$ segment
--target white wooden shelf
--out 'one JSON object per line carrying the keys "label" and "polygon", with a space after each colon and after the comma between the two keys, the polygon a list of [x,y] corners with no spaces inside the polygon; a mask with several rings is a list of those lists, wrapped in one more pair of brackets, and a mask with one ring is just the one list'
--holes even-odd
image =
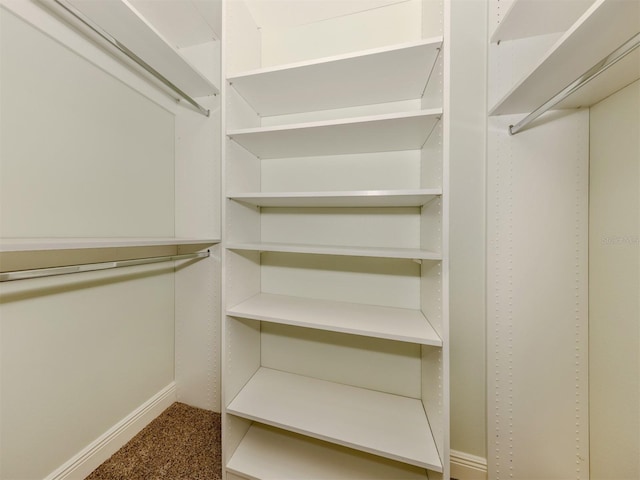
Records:
{"label": "white wooden shelf", "polygon": [[390,460],[296,434],[254,423],[245,435],[226,466],[227,471],[248,479],[275,480],[427,480],[427,475],[424,469]]}
{"label": "white wooden shelf", "polygon": [[211,245],[219,243],[220,239],[204,238],[151,237],[141,237],[137,238],[133,237],[124,237],[122,238],[6,238],[0,239],[0,252],[38,251],[61,250],[74,250],[104,248],[142,247],[163,246],[200,245]]}
{"label": "white wooden shelf", "polygon": [[418,189],[416,190],[379,190],[332,192],[266,192],[228,195],[230,199],[249,204],[262,207],[401,207],[422,206],[429,202],[442,193],[442,189]]}
{"label": "white wooden shelf", "polygon": [[159,30],[171,44],[181,49],[214,41],[218,41],[221,37],[220,27],[221,23],[221,7],[220,2],[206,1],[167,1],[159,2],[155,0],[128,0],[139,13]]}
{"label": "white wooden shelf", "polygon": [[442,114],[442,108],[418,111],[379,115],[337,120],[312,122],[292,125],[233,130],[226,132],[228,136],[256,156],[263,159],[358,153],[367,153],[387,151],[416,150],[423,146]]}
{"label": "white wooden shelf", "polygon": [[[529,74],[519,81],[490,111],[491,115],[527,113],[536,109],[640,31],[640,2],[633,0],[597,0],[587,11],[560,39],[532,69]],[[595,80],[560,104],[555,108],[567,108],[586,107],[612,94],[640,77],[640,58],[637,53],[632,53],[613,67],[604,72]]]}
{"label": "white wooden shelf", "polygon": [[416,310],[313,299],[289,296],[260,293],[227,310],[227,315],[237,317],[323,330],[436,346],[442,346],[441,339],[421,311]]}
{"label": "white wooden shelf", "polygon": [[421,98],[425,89],[442,44],[442,37],[438,37],[389,47],[369,50],[352,54],[336,56],[271,68],[260,69],[231,76],[227,79],[246,101],[262,116],[268,116],[348,107],[353,106]]}
{"label": "white wooden shelf", "polygon": [[340,384],[261,367],[227,407],[227,412],[245,418],[341,445],[435,471],[442,472],[442,465],[421,400]]}
{"label": "white wooden shelf", "polygon": [[217,86],[209,79],[200,72],[189,62],[134,8],[125,0],[100,1],[82,0],[68,0],[69,3],[102,29],[164,76],[172,83],[191,97],[211,96],[220,92]]}
{"label": "white wooden shelf", "polygon": [[553,33],[566,32],[584,12],[593,4],[595,0],[573,0],[551,1],[527,0],[514,0],[510,7],[504,15],[500,23],[496,28],[491,38],[493,43]]}
{"label": "white wooden shelf", "polygon": [[280,243],[262,242],[229,242],[226,247],[232,250],[247,250],[263,252],[275,252],[328,255],[370,257],[424,260],[441,260],[443,256],[439,253],[420,249],[377,247],[355,247]]}

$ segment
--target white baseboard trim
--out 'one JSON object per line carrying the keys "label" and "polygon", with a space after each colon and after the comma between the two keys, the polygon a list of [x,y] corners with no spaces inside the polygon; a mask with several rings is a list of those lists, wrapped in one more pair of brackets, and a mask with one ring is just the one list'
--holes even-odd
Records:
{"label": "white baseboard trim", "polygon": [[450,476],[458,480],[487,480],[487,460],[484,458],[468,454],[463,452],[452,450],[450,453],[450,463],[451,469]]}
{"label": "white baseboard trim", "polygon": [[82,480],[124,445],[167,408],[177,400],[176,385],[172,382],[86,447],[64,464],[46,477],[45,480]]}

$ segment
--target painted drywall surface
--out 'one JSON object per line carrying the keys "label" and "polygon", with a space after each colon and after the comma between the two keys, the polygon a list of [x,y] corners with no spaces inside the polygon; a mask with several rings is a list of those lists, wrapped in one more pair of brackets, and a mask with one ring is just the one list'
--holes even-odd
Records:
{"label": "painted drywall surface", "polygon": [[452,3],[451,20],[451,108],[450,180],[451,196],[450,235],[450,327],[451,349],[451,449],[486,458],[486,413],[485,316],[485,217],[486,113],[486,2],[470,0]]}
{"label": "painted drywall surface", "polygon": [[640,80],[590,108],[590,250],[589,307],[590,453],[591,480],[640,478],[640,350],[640,86]]}
{"label": "painted drywall surface", "polygon": [[174,116],[160,106],[7,10],[1,12],[2,28],[1,74],[2,92],[0,99],[2,111],[0,182],[0,231],[3,237],[49,237],[172,236],[174,227]]}
{"label": "painted drywall surface", "polygon": [[43,478],[163,388],[173,380],[173,267],[161,266],[81,274],[3,284],[0,292],[1,410],[1,479]]}

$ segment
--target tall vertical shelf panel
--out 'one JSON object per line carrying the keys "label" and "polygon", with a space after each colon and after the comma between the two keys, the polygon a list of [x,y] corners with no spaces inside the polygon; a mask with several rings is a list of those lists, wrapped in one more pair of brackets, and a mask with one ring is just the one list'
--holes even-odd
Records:
{"label": "tall vertical shelf panel", "polygon": [[433,1],[381,2],[371,0],[345,15],[326,7],[304,11],[300,2],[283,2],[288,14],[274,24],[258,2],[229,1],[223,3],[223,129],[224,209],[223,436],[223,466],[228,478],[448,478],[448,268],[447,41],[448,4]]}

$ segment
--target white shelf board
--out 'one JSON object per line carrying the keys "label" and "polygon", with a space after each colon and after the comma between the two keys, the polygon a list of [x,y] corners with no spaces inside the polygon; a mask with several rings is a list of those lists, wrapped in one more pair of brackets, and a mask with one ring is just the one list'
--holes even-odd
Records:
{"label": "white shelf board", "polygon": [[524,38],[532,36],[563,32],[567,31],[584,12],[593,4],[595,0],[568,0],[554,1],[526,0],[515,0],[504,15],[502,20],[495,30],[491,38],[492,43]]}
{"label": "white shelf board", "polygon": [[181,0],[164,0],[160,2],[156,0],[128,0],[139,13],[159,30],[176,47],[181,48],[194,46],[220,39],[221,15],[221,2],[202,0],[189,1]]}
{"label": "white shelf board", "polygon": [[441,260],[443,256],[439,253],[419,249],[376,247],[354,247],[279,243],[263,242],[230,242],[225,246],[232,250],[247,250],[265,252],[276,252],[310,254],[348,256],[371,257],[426,260]]}
{"label": "white shelf board", "polygon": [[337,120],[312,122],[291,125],[234,130],[226,132],[228,136],[250,152],[260,158],[279,158],[390,151],[411,150],[420,149],[428,138],[442,114],[442,108],[409,112],[378,115]]}
{"label": "white shelf board", "polygon": [[125,237],[121,238],[6,238],[0,239],[0,252],[39,251],[62,250],[75,250],[101,248],[143,247],[162,246],[199,245],[211,245],[219,243],[220,239],[202,238],[153,237]]}
{"label": "white shelf board", "polygon": [[249,429],[226,466],[227,471],[250,479],[271,480],[427,480],[426,471],[421,468],[393,461],[315,439],[254,423]]}
{"label": "white shelf board", "polygon": [[310,111],[324,110],[421,98],[425,89],[442,44],[442,37],[438,37],[384,48],[379,48],[351,54],[330,57],[271,68],[260,69],[231,76],[227,79],[246,101],[262,116],[278,115]]}
{"label": "white shelf board", "polygon": [[442,189],[421,189],[417,190],[384,190],[317,192],[266,192],[228,195],[230,199],[249,204],[262,207],[401,207],[422,206],[442,194]]}
{"label": "white shelf board", "polygon": [[613,65],[604,73],[596,77],[564,100],[556,105],[555,109],[568,109],[585,107],[585,108],[595,104],[627,86],[640,78],[640,48],[638,48]]}
{"label": "white shelf board", "polygon": [[417,310],[369,305],[260,293],[227,310],[227,315],[237,317],[324,330],[441,347],[443,342],[421,311]]}
{"label": "white shelf board", "polygon": [[[587,11],[558,41],[524,78],[519,81],[490,111],[490,115],[497,115],[519,113],[528,113],[536,109],[640,31],[640,3],[636,0],[597,0]],[[591,89],[590,101],[594,102],[604,98],[640,77],[640,63],[633,61],[638,58],[632,54],[626,61],[627,69],[612,68],[601,74],[597,81],[598,91]],[[584,104],[577,92],[575,101],[570,99],[562,105],[567,108],[573,104],[586,107],[591,104]],[[624,78],[619,77],[621,71],[627,72]]]}
{"label": "white shelf board", "polygon": [[259,369],[233,400],[226,409],[228,413],[323,440],[424,468],[441,472],[442,465],[421,400],[326,381],[263,367]]}
{"label": "white shelf board", "polygon": [[219,93],[218,88],[181,55],[135,8],[125,0],[100,1],[88,0],[66,0],[74,7],[123,45],[168,79],[173,84],[192,97],[210,96]]}

